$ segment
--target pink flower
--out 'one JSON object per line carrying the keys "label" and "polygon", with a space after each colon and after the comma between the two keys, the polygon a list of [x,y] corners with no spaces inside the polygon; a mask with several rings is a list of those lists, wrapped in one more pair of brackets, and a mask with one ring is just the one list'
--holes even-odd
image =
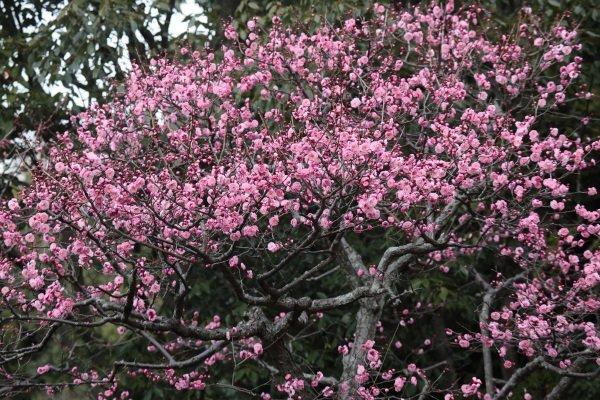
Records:
{"label": "pink flower", "polygon": [[46,365],[41,366],[37,368],[37,373],[38,375],[42,375],[46,373],[50,370],[51,367],[50,364],[46,364]]}
{"label": "pink flower", "polygon": [[153,309],[151,308],[146,311],[146,315],[148,319],[148,320],[153,321],[156,319],[157,315],[156,311]]}
{"label": "pink flower", "polygon": [[61,162],[57,162],[54,166],[56,172],[61,173],[64,171],[65,171],[66,167],[65,163]]}
{"label": "pink flower", "polygon": [[15,211],[19,209],[20,208],[17,200],[13,198],[14,199],[9,200],[8,203],[8,207],[11,211]]}
{"label": "pink flower", "polygon": [[406,378],[402,377],[397,377],[394,381],[394,389],[396,392],[400,392],[403,388],[405,384],[406,380]]}
{"label": "pink flower", "polygon": [[345,30],[348,31],[352,31],[355,27],[356,24],[355,19],[349,19],[345,21],[344,26]]}
{"label": "pink flower", "polygon": [[482,382],[477,378],[473,377],[472,380],[471,384],[466,384],[461,386],[461,390],[463,394],[465,397],[469,397],[476,394]]}
{"label": "pink flower", "polygon": [[278,225],[279,221],[279,217],[278,216],[274,216],[269,219],[269,226],[274,227]]}
{"label": "pink flower", "polygon": [[281,248],[280,244],[272,242],[269,242],[267,246],[267,249],[271,252],[276,252]]}

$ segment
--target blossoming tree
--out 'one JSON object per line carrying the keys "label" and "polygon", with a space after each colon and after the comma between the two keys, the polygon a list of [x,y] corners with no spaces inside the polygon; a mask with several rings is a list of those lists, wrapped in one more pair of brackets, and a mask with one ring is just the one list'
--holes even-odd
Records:
{"label": "blossoming tree", "polygon": [[[32,184],[0,208],[0,394],[43,391],[49,395],[71,388],[84,388],[100,399],[129,398],[128,384],[167,385],[182,391],[203,391],[215,386],[234,391],[234,398],[370,399],[391,398],[533,398],[520,385],[534,371],[547,370],[556,380],[544,395],[557,400],[577,378],[592,378],[599,372],[598,293],[600,254],[596,247],[600,213],[580,203],[597,190],[575,184],[579,172],[593,165],[600,142],[580,139],[577,126],[561,132],[548,121],[561,104],[591,97],[577,82],[581,63],[576,35],[563,21],[545,30],[527,8],[511,30],[488,29],[484,11],[475,7],[458,8],[449,3],[398,11],[375,5],[370,18],[346,21],[308,33],[286,28],[275,18],[273,28],[263,33],[251,20],[247,39],[240,39],[232,28],[225,30],[229,43],[217,52],[182,49],[180,60],[155,59],[147,69],[136,67],[113,101],[72,118],[78,131],[65,133],[51,146],[46,164],[32,171]],[[419,301],[413,278],[425,275],[466,281],[465,289],[479,294],[470,310],[476,327],[442,325],[442,335],[420,336],[419,323],[440,312],[434,303]],[[438,348],[482,360],[480,373],[466,375]],[[323,371],[312,351],[337,357]],[[260,381],[254,386],[243,377],[256,370]],[[347,327],[341,338],[327,333],[342,325]]]}

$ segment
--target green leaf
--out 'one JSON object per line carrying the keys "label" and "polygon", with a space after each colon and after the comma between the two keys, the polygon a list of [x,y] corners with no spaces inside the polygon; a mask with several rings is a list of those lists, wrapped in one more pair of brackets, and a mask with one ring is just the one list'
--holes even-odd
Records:
{"label": "green leaf", "polygon": [[99,16],[103,18],[104,17],[107,15],[110,8],[110,0],[103,0],[99,8],[99,13],[98,11]]}
{"label": "green leaf", "polygon": [[449,290],[445,287],[442,287],[438,295],[441,301],[443,302],[447,299],[449,294]]}

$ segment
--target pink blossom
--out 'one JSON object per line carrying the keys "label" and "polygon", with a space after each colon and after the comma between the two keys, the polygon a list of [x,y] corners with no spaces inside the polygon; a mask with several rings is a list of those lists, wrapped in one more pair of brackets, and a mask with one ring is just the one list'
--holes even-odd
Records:
{"label": "pink blossom", "polygon": [[275,243],[273,242],[269,242],[267,246],[267,247],[270,252],[276,252],[281,248],[280,244]]}

